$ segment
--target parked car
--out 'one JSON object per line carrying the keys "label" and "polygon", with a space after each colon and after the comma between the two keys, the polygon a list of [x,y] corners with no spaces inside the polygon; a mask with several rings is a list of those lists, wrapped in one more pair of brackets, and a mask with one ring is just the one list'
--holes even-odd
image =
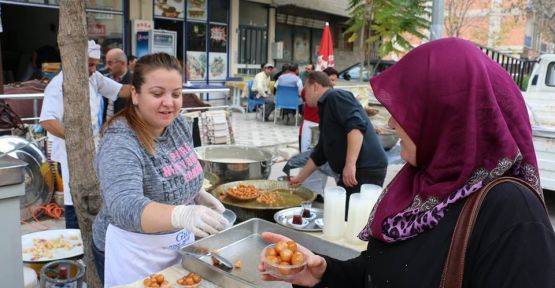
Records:
{"label": "parked car", "polygon": [[553,191],[555,191],[555,112],[555,80],[555,54],[543,54],[538,58],[530,76],[530,80],[527,89],[523,94],[524,98],[529,110],[533,135],[534,146],[536,153],[539,170],[540,181],[542,188]]}
{"label": "parked car", "polygon": [[[359,75],[360,67],[359,63],[356,63],[339,72],[339,76],[338,78],[343,80],[350,81],[359,81]],[[382,72],[396,63],[396,61],[390,60],[372,60],[370,63],[372,67],[373,72],[372,77],[379,75]],[[369,81],[368,72],[366,62],[363,68],[362,78],[363,82]],[[377,65],[377,69],[373,68]]]}

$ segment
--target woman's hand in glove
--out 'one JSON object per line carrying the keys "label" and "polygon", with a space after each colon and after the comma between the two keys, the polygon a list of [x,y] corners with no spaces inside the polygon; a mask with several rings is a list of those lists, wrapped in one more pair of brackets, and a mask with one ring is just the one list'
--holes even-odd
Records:
{"label": "woman's hand in glove", "polygon": [[195,199],[195,203],[201,205],[203,205],[212,209],[220,213],[220,214],[224,213],[225,209],[224,205],[217,199],[211,194],[207,192],[203,189],[201,187],[201,191]]}
{"label": "woman's hand in glove", "polygon": [[200,237],[205,237],[219,232],[227,227],[228,221],[219,213],[205,206],[199,205],[179,205],[174,208],[172,212],[171,219],[172,226],[176,228],[183,228],[194,233],[195,236]]}

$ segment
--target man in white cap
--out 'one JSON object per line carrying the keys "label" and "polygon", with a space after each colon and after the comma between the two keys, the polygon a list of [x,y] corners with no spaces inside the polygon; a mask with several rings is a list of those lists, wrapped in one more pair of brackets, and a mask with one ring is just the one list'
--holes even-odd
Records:
{"label": "man in white cap", "polygon": [[[40,123],[42,127],[48,131],[48,136],[52,144],[51,160],[57,161],[60,163],[63,181],[66,228],[78,228],[77,220],[69,188],[69,175],[66,147],[65,146],[65,136],[63,118],[64,109],[63,104],[63,92],[62,88],[63,80],[63,70],[51,80],[44,91],[44,96],[40,118]],[[89,86],[91,121],[95,146],[98,144],[100,130],[102,122],[101,114],[102,110],[102,96],[114,101],[119,97],[126,98],[130,97],[130,85],[122,85],[96,71],[96,67],[100,60],[101,53],[100,46],[92,40],[88,42],[88,60]]]}
{"label": "man in white cap", "polygon": [[265,103],[265,115],[263,115],[265,121],[268,121],[268,117],[274,109],[275,106],[274,97],[270,92],[269,86],[271,78],[270,76],[272,73],[274,68],[271,63],[261,64],[262,71],[257,74],[256,75],[253,81],[252,87],[252,91],[256,93],[256,98],[260,98],[264,99]]}

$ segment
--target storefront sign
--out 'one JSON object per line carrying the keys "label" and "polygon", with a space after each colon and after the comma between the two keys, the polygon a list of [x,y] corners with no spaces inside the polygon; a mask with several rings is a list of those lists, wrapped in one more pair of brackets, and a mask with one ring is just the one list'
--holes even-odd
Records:
{"label": "storefront sign", "polygon": [[221,42],[222,41],[226,41],[226,32],[225,27],[221,27],[221,26],[219,27],[213,27],[211,28],[210,39],[212,40]]}
{"label": "storefront sign", "polygon": [[91,37],[98,37],[105,36],[107,35],[106,30],[106,25],[102,24],[96,24],[88,26],[88,36]]}
{"label": "storefront sign", "polygon": [[152,30],[154,26],[153,21],[147,20],[141,20],[137,19],[139,20],[133,20],[133,27],[136,32],[145,31],[150,31]]}

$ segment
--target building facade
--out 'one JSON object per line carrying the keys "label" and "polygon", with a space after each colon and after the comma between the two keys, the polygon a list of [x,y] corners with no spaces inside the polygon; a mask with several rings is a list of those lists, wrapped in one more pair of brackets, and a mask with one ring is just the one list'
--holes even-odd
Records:
{"label": "building facade", "polygon": [[[186,71],[184,80],[196,84],[217,84],[239,75],[258,73],[261,64],[270,62],[279,67],[284,63],[294,62],[303,65],[316,61],[316,55],[325,23],[329,22],[333,33],[337,68],[345,67],[355,62],[356,49],[344,39],[343,33],[348,15],[348,0],[319,0],[317,7],[312,0],[210,0],[86,0],[88,39],[94,39],[102,46],[103,54],[113,47],[121,48],[129,54],[140,56],[146,53],[161,51],[173,54],[183,62]],[[5,82],[22,81],[29,79],[30,71],[37,68],[34,59],[46,47],[51,49],[57,47],[58,11],[58,0],[0,0],[0,18],[4,30],[0,33]]]}
{"label": "building facade", "polygon": [[[555,46],[542,36],[535,17],[528,9],[528,1],[522,0],[471,0],[467,1],[451,0],[444,1],[445,9],[445,23],[444,36],[458,36],[475,42],[484,46],[493,48],[499,51],[517,56],[521,56],[525,58],[533,58],[542,53],[553,53]],[[459,29],[450,29],[450,23],[458,23],[462,23]]]}

